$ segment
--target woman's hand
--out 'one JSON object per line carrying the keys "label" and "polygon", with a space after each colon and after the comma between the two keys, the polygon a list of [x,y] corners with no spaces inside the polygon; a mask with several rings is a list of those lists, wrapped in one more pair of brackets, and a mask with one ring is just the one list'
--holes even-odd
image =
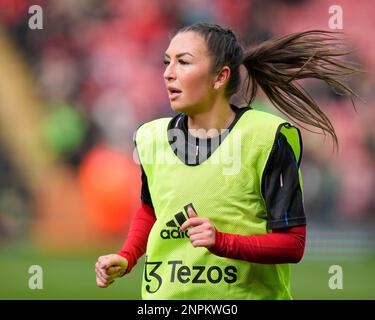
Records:
{"label": "woman's hand", "polygon": [[216,230],[214,226],[211,221],[207,218],[201,218],[196,215],[193,209],[190,206],[187,211],[189,219],[182,224],[179,231],[183,231],[190,227],[192,228],[188,232],[189,237],[191,242],[194,247],[204,247],[209,248],[215,245],[215,236]]}
{"label": "woman's hand", "polygon": [[100,256],[97,261],[95,265],[96,277],[96,282],[99,287],[104,288],[108,287],[109,285],[113,283],[115,278],[120,277],[126,272],[128,265],[128,260],[121,256],[116,254],[110,254],[108,255]]}

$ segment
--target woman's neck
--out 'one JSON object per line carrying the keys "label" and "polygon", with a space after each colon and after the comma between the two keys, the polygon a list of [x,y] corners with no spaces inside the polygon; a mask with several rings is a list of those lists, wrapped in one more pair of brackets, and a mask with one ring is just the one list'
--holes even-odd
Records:
{"label": "woman's neck", "polygon": [[196,137],[201,138],[211,138],[220,134],[221,134],[221,130],[228,128],[234,119],[236,114],[229,105],[228,101],[225,101],[221,103],[214,104],[212,108],[206,111],[191,115],[188,116],[187,126],[190,134]]}

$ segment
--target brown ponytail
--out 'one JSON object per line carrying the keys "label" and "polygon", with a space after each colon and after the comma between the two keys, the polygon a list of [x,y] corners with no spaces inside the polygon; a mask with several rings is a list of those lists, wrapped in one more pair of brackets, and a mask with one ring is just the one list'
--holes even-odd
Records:
{"label": "brown ponytail", "polygon": [[354,64],[340,59],[350,53],[348,50],[343,49],[339,39],[335,37],[336,32],[313,30],[293,34],[276,39],[269,40],[258,45],[247,49],[244,53],[243,64],[248,72],[247,94],[249,99],[249,105],[255,99],[259,86],[277,109],[303,127],[301,123],[316,127],[332,136],[336,148],[338,143],[335,131],[330,121],[314,100],[296,80],[311,78],[322,80],[332,88],[342,92],[352,99],[358,95],[341,81],[344,77],[359,71]]}
{"label": "brown ponytail", "polygon": [[354,64],[341,59],[351,53],[343,47],[342,39],[335,37],[341,33],[328,31],[314,30],[296,33],[276,39],[271,39],[256,46],[243,50],[234,33],[229,29],[216,24],[202,23],[197,23],[181,29],[177,32],[195,32],[199,34],[205,39],[209,51],[213,58],[212,71],[216,72],[226,65],[231,68],[231,75],[226,87],[226,93],[229,98],[238,91],[240,84],[240,69],[241,63],[245,66],[248,72],[248,78],[246,94],[248,98],[248,104],[252,103],[256,96],[259,86],[273,104],[280,111],[304,128],[303,124],[313,126],[332,136],[334,143],[334,147],[338,145],[336,133],[330,121],[314,100],[296,80],[311,78],[322,80],[335,90],[347,95],[352,99],[357,96],[350,88],[341,81],[344,77],[360,71]]}

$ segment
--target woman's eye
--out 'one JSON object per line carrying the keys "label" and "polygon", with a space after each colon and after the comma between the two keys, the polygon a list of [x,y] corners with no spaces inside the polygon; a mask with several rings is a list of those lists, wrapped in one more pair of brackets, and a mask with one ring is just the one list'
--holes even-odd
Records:
{"label": "woman's eye", "polygon": [[179,60],[179,63],[183,65],[185,65],[190,64],[188,62],[183,60]]}
{"label": "woman's eye", "polygon": [[170,62],[166,60],[164,60],[163,63],[165,65],[169,65]]}

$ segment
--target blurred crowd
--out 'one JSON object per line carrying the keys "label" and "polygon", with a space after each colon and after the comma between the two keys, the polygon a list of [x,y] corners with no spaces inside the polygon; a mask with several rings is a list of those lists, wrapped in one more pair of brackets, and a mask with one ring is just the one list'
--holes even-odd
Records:
{"label": "blurred crowd", "polygon": [[[99,211],[93,214],[97,217],[105,211],[107,216],[99,223],[107,232],[118,232],[123,224],[112,225],[107,220],[121,221],[124,211],[132,212],[138,200],[140,177],[138,169],[131,165],[134,131],[143,122],[160,117],[172,115],[163,81],[163,55],[170,38],[179,27],[199,21],[215,22],[232,28],[244,45],[255,44],[271,37],[308,29],[328,29],[330,1],[286,0],[282,1],[238,0],[105,0],[50,0],[0,0],[0,29],[15,47],[20,60],[28,67],[39,100],[40,118],[37,123],[46,147],[53,156],[53,162],[69,167],[78,179],[78,184],[86,210]],[[351,45],[358,49],[352,57],[368,72],[348,81],[366,103],[356,99],[357,113],[352,106],[352,102],[333,92],[320,83],[307,82],[306,86],[333,122],[339,139],[339,152],[334,153],[331,140],[302,129],[304,148],[302,163],[305,195],[305,207],[309,221],[320,223],[374,223],[375,203],[374,191],[375,187],[375,46],[372,34],[375,24],[370,15],[375,7],[371,0],[367,0],[358,5],[349,1],[336,1],[344,10],[344,33],[349,36]],[[20,165],[14,162],[5,135],[0,141],[0,235],[28,229],[33,220],[45,214],[40,212],[49,201],[40,200],[40,187],[34,188],[25,183]],[[30,4],[39,4],[43,9],[43,30],[31,30],[28,25]],[[59,207],[71,185],[67,183],[52,206]],[[267,104],[263,97],[259,97],[254,106]],[[10,118],[16,131],[19,121]],[[0,98],[0,109],[8,108]],[[20,110],[16,117],[21,117],[28,113]],[[64,216],[68,212],[57,212],[62,221]],[[50,174],[51,179],[61,176]],[[0,47],[0,59],[4,48]]]}

